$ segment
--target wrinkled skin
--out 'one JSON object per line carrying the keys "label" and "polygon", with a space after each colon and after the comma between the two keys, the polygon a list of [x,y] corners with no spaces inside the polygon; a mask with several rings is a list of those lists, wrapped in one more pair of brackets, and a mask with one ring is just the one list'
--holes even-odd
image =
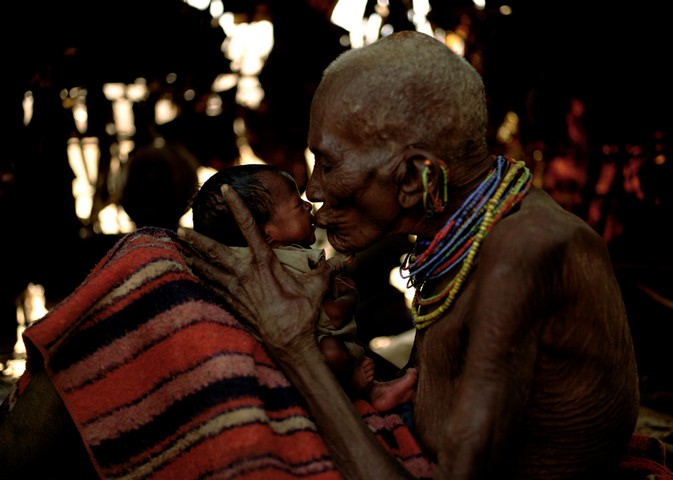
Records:
{"label": "wrinkled skin", "polygon": [[[638,405],[637,378],[630,336],[619,292],[603,242],[586,224],[562,210],[546,193],[534,189],[523,201],[520,210],[500,222],[483,245],[479,263],[454,307],[439,322],[417,334],[414,360],[420,378],[414,404],[416,431],[424,446],[438,458],[437,478],[609,478],[608,471],[615,466],[634,429]],[[313,277],[302,282],[278,269],[233,193],[225,197],[238,209],[259,260],[252,265],[240,265],[216,244],[190,231],[181,232],[192,244],[207,253],[210,263],[199,262],[193,266],[214,283],[226,286],[225,298],[232,302],[259,305],[246,316],[258,328],[292,381],[302,390],[338,462],[347,478],[405,478],[394,461],[380,450],[334,382],[316,360],[318,354],[306,320],[313,317],[322,286],[339,265],[329,260]],[[275,291],[286,302],[282,313],[267,307],[269,291]],[[305,297],[308,282],[315,283],[315,298]],[[271,328],[279,322],[283,329]]]}
{"label": "wrinkled skin", "polygon": [[[402,466],[391,458],[358,415],[351,401],[325,363],[315,339],[314,330],[320,306],[335,275],[347,267],[351,259],[338,256],[322,262],[318,267],[305,274],[296,274],[283,267],[264,240],[248,211],[236,193],[225,185],[223,193],[243,232],[253,253],[253,261],[246,264],[236,258],[236,252],[190,229],[179,229],[178,234],[200,251],[207,261],[195,257],[190,264],[236,311],[254,326],[269,350],[292,382],[303,394],[334,458],[346,478],[403,478],[405,472]],[[341,419],[338,423],[348,434],[332,429],[335,419]],[[362,462],[372,468],[364,470]],[[255,284],[248,290],[246,284]],[[267,298],[274,298],[275,302],[269,302]]]}
{"label": "wrinkled skin", "polygon": [[632,434],[638,411],[637,375],[630,334],[618,288],[602,240],[581,221],[565,213],[544,193],[535,189],[524,200],[520,210],[500,222],[484,243],[478,265],[466,287],[447,316],[439,323],[417,333],[416,344],[420,377],[415,408],[416,429],[426,446],[439,455],[439,478],[612,478],[610,474]]}

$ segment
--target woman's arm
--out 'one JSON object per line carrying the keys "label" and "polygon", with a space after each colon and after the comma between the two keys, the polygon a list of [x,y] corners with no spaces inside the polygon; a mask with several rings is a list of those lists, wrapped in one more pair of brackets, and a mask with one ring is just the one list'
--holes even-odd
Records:
{"label": "woman's arm", "polygon": [[400,463],[387,452],[358,414],[353,405],[323,360],[321,352],[314,343],[301,350],[294,350],[275,357],[290,380],[303,395],[318,427],[338,468],[346,479],[392,479],[412,478]]}
{"label": "woman's arm", "polygon": [[411,478],[403,466],[388,453],[361,418],[325,363],[315,339],[314,330],[320,306],[334,275],[347,266],[347,260],[335,258],[326,261],[309,273],[296,274],[284,268],[263,239],[249,212],[235,192],[225,186],[222,191],[253,252],[252,262],[240,262],[233,251],[209,238],[188,229],[181,229],[177,233],[209,261],[196,258],[190,260],[191,267],[223,297],[226,302],[256,328],[270,352],[291,381],[304,397],[334,460],[344,477],[349,479],[394,478]]}

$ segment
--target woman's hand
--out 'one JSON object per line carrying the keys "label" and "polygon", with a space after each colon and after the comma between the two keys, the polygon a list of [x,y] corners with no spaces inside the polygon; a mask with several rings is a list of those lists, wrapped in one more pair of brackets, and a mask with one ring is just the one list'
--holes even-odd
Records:
{"label": "woman's hand", "polygon": [[310,342],[315,343],[314,331],[320,306],[335,275],[347,267],[351,259],[337,257],[321,262],[317,268],[305,274],[296,274],[283,267],[263,237],[251,214],[236,192],[226,184],[222,188],[223,195],[251,249],[252,261],[242,261],[234,250],[190,229],[179,229],[177,234],[201,254],[203,258],[195,257],[189,260],[190,267],[218,293],[230,307],[255,328],[265,343],[275,354],[280,356]]}
{"label": "woman's hand", "polygon": [[275,359],[279,362],[289,379],[304,397],[334,459],[345,478],[354,479],[379,478],[408,478],[408,473],[398,461],[391,457],[360,417],[347,396],[325,363],[316,341],[315,328],[321,304],[335,275],[345,269],[353,259],[337,257],[321,262],[317,268],[305,274],[295,274],[282,266],[270,247],[264,240],[249,211],[234,191],[225,185],[222,189],[223,195],[252,251],[252,262],[244,262],[229,248],[189,229],[179,229],[178,234],[203,255],[204,260],[195,257],[189,262],[193,270],[220,292],[226,302],[256,328]]}

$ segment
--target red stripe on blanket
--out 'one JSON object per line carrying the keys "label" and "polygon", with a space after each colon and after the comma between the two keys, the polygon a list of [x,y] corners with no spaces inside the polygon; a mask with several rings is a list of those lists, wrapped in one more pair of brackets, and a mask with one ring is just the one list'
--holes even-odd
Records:
{"label": "red stripe on blanket", "polygon": [[[180,334],[165,338],[160,342],[136,355],[130,356],[130,361],[107,373],[96,382],[70,392],[74,408],[82,412],[81,421],[87,422],[113,408],[131,403],[148,395],[153,391],[160,389],[162,397],[172,399],[181,392],[186,393],[202,387],[204,383],[220,378],[229,378],[254,374],[255,366],[251,353],[244,350],[246,334],[214,323],[199,322],[179,330]],[[191,342],[196,347],[187,350],[183,347]],[[225,355],[220,352],[232,352]]]}
{"label": "red stripe on blanket", "polygon": [[[212,331],[227,329],[222,337],[231,339],[228,343],[244,342],[240,328],[233,330],[226,324],[233,322],[232,318],[222,312],[221,308],[204,302],[195,302],[195,304],[182,304],[150,319],[134,331],[129,332],[121,338],[99,348],[94,352],[69,368],[65,374],[55,374],[65,391],[76,391],[101,376],[101,372],[111,372],[127,362],[143,360],[138,358],[146,349],[161,348],[162,342],[170,340],[172,333],[181,329],[185,330],[181,335],[199,335],[189,331],[189,327],[211,329],[200,334],[206,337],[206,341],[201,348],[183,352],[167,350],[176,346],[172,344],[162,346],[165,350],[154,352],[160,355],[164,353],[162,364],[173,365],[177,368],[181,365],[194,363],[203,357],[221,350],[215,341],[209,341]],[[210,344],[211,350],[206,349]]]}

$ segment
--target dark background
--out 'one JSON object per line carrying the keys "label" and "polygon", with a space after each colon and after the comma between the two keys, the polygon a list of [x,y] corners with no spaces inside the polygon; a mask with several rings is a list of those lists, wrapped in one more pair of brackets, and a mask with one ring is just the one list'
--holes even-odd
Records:
{"label": "dark background", "polygon": [[[222,93],[224,112],[219,118],[205,117],[198,104],[198,94],[207,93],[215,76],[232,68],[220,49],[225,36],[208,15],[177,0],[120,0],[104,3],[79,0],[26,0],[3,3],[0,87],[0,223],[0,292],[0,325],[11,324],[15,299],[29,282],[44,284],[50,304],[59,301],[75,288],[115,239],[102,238],[76,217],[71,190],[72,174],[66,156],[67,139],[78,134],[58,92],[65,88],[84,87],[88,90],[89,136],[98,136],[103,150],[115,141],[104,129],[111,110],[99,90],[107,82],[132,83],[139,76],[177,95],[189,87],[197,91],[197,101],[182,103],[183,115],[169,125],[157,126],[138,112],[136,142],[140,147],[157,134],[186,147],[204,165],[217,168],[237,161],[236,139],[231,126],[234,117],[245,119],[250,143],[260,158],[292,168],[303,161],[310,99],[324,67],[345,48],[339,41],[346,33],[328,21],[332,1],[308,0],[224,1],[224,11],[234,11],[244,22],[267,17],[274,25],[275,45],[259,78],[267,96],[256,112],[237,105],[231,93]],[[566,154],[571,149],[566,118],[572,98],[584,104],[585,158],[580,162],[589,180],[578,189],[582,200],[574,212],[588,219],[591,202],[598,199],[602,206],[592,224],[608,241],[630,314],[643,372],[668,379],[664,355],[673,321],[673,294],[669,240],[671,163],[670,158],[671,109],[670,64],[672,44],[663,2],[555,2],[514,0],[509,17],[498,12],[504,2],[489,2],[484,10],[478,10],[468,1],[435,0],[429,18],[435,27],[451,30],[467,24],[466,57],[482,72],[489,97],[493,151],[512,149],[496,141],[495,133],[508,111],[519,116],[518,153],[529,162],[535,149],[542,148],[547,159]],[[388,22],[397,30],[414,29],[406,14],[412,2],[390,0]],[[617,177],[599,199],[595,189],[602,165],[616,165]],[[363,332],[395,333],[408,323],[371,319]],[[23,126],[22,98],[27,89],[35,96],[35,112],[31,125]],[[638,166],[635,176],[642,195],[634,196],[622,183],[633,158]],[[364,270],[373,265],[387,265],[391,255],[363,254]],[[96,193],[100,205],[110,201],[103,177]],[[178,82],[169,86],[164,82],[169,72],[177,72]],[[394,244],[393,257],[407,246]],[[366,14],[373,12],[376,2],[370,0]],[[297,181],[305,181],[299,166]],[[363,274],[362,284],[371,285]],[[100,169],[105,175],[105,157]]]}

